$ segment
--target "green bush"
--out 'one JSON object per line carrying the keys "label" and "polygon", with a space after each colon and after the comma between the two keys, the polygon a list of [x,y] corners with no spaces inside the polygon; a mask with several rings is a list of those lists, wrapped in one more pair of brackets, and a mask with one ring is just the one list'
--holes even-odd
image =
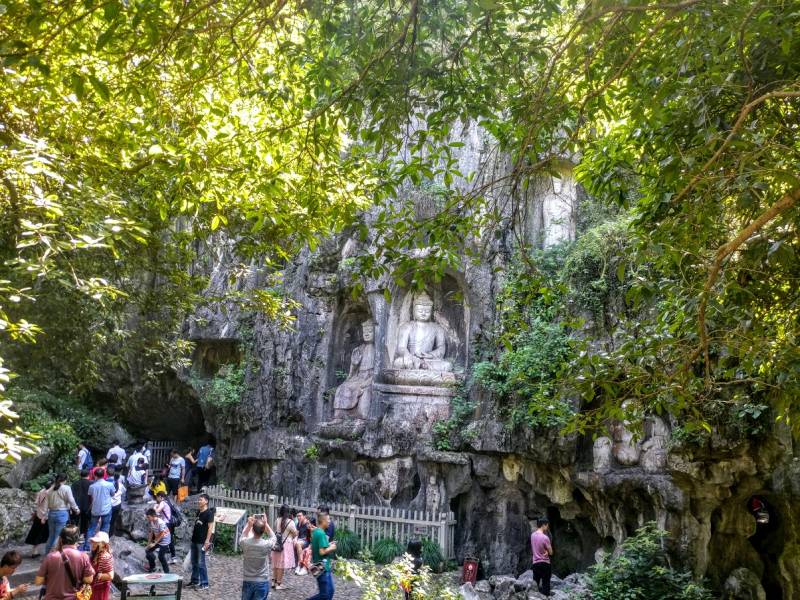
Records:
{"label": "green bush", "polygon": [[573,415],[572,407],[560,398],[554,383],[560,369],[571,353],[568,334],[563,326],[551,323],[539,317],[534,317],[529,321],[528,330],[516,336],[513,348],[502,353],[497,362],[479,362],[473,368],[473,377],[498,397],[507,426],[511,429],[523,424],[531,427],[564,426]]}
{"label": "green bush", "polygon": [[361,550],[362,542],[361,538],[356,533],[351,531],[346,527],[336,530],[336,534],[337,548],[336,553],[339,558],[352,559],[357,557]]}
{"label": "green bush", "polygon": [[217,524],[215,531],[214,551],[219,554],[226,555],[235,555],[234,546],[235,526]]}
{"label": "green bush", "polygon": [[657,529],[656,524],[651,522],[639,529],[636,534],[623,542],[621,554],[614,557],[607,555],[604,563],[591,567],[592,571],[588,578],[588,584],[595,600],[710,600],[714,597],[702,584],[694,582],[690,573],[679,573],[667,564],[663,540],[667,532]]}
{"label": "green bush", "polygon": [[384,537],[375,541],[371,549],[371,554],[373,559],[376,564],[385,565],[391,563],[391,561],[405,552],[405,546],[393,538]]}
{"label": "green bush", "polygon": [[428,538],[423,538],[422,541],[423,546],[422,553],[422,557],[423,564],[428,566],[433,572],[438,573],[443,570],[444,562],[444,557],[441,548],[437,542]]}
{"label": "green bush", "polygon": [[[84,441],[91,447],[105,446],[106,441],[104,434],[107,418],[85,406],[79,398],[68,395],[57,396],[46,391],[29,389],[21,386],[16,386],[8,392],[9,399],[13,400],[15,409],[20,415],[18,425],[23,429],[39,437],[37,445],[51,448],[52,452],[51,468],[53,472],[65,471],[74,466],[78,441]],[[28,488],[34,491],[44,482],[31,482]]]}

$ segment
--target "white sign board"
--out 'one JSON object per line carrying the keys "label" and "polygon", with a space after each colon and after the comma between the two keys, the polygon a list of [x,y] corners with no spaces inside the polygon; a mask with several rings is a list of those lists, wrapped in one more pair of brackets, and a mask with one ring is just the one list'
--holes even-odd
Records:
{"label": "white sign board", "polygon": [[242,518],[246,514],[246,510],[242,509],[229,508],[225,507],[219,507],[215,509],[215,522],[228,525],[237,525]]}
{"label": "white sign board", "polygon": [[413,533],[416,535],[428,535],[429,531],[428,532],[429,528],[427,525],[414,525],[413,528]]}

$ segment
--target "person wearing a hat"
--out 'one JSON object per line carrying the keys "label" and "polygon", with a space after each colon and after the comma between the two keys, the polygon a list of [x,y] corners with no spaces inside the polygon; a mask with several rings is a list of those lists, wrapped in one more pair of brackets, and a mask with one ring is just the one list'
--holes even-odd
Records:
{"label": "person wearing a hat", "polygon": [[95,573],[94,579],[92,583],[92,600],[109,600],[110,588],[111,582],[114,577],[114,561],[112,553],[109,546],[109,536],[106,532],[100,531],[90,538],[91,548],[90,561]]}

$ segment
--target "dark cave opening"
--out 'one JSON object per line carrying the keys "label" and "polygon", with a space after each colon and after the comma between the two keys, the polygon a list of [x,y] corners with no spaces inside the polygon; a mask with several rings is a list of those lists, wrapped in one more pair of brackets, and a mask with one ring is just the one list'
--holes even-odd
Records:
{"label": "dark cave opening", "polygon": [[764,573],[762,579],[762,585],[766,594],[767,600],[780,600],[784,597],[781,582],[782,578],[778,560],[784,549],[786,541],[786,524],[780,512],[775,505],[771,503],[767,497],[759,494],[753,497],[763,502],[769,515],[769,523],[757,523],[755,534],[749,538],[750,543],[760,556],[764,565]]}

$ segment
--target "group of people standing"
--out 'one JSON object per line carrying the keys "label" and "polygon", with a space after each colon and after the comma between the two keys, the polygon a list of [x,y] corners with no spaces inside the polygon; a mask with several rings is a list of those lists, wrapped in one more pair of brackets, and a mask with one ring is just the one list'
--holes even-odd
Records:
{"label": "group of people standing", "polygon": [[[308,516],[306,512],[294,510],[285,505],[280,508],[280,514],[271,528],[264,514],[249,517],[239,542],[244,554],[242,600],[266,600],[270,590],[284,590],[283,579],[286,570],[293,569],[300,575],[311,573],[317,578],[318,593],[307,600],[331,600],[334,595],[334,586],[331,574],[330,554],[336,550],[338,544],[334,540],[335,526],[326,505],[319,505],[315,516]],[[270,578],[270,561],[272,565],[272,578]]]}
{"label": "group of people standing", "polygon": [[[109,600],[111,583],[114,577],[114,560],[109,544],[109,536],[102,531],[89,538],[90,549],[88,554],[78,547],[80,532],[77,525],[67,524],[60,530],[55,547],[44,559],[37,573],[34,583],[44,587],[44,600],[62,600],[76,597],[76,593],[84,586],[90,586],[92,600]],[[30,586],[26,583],[10,589],[7,577],[12,575],[22,562],[22,557],[17,551],[9,551],[0,560],[0,600],[11,600],[25,593]]]}

